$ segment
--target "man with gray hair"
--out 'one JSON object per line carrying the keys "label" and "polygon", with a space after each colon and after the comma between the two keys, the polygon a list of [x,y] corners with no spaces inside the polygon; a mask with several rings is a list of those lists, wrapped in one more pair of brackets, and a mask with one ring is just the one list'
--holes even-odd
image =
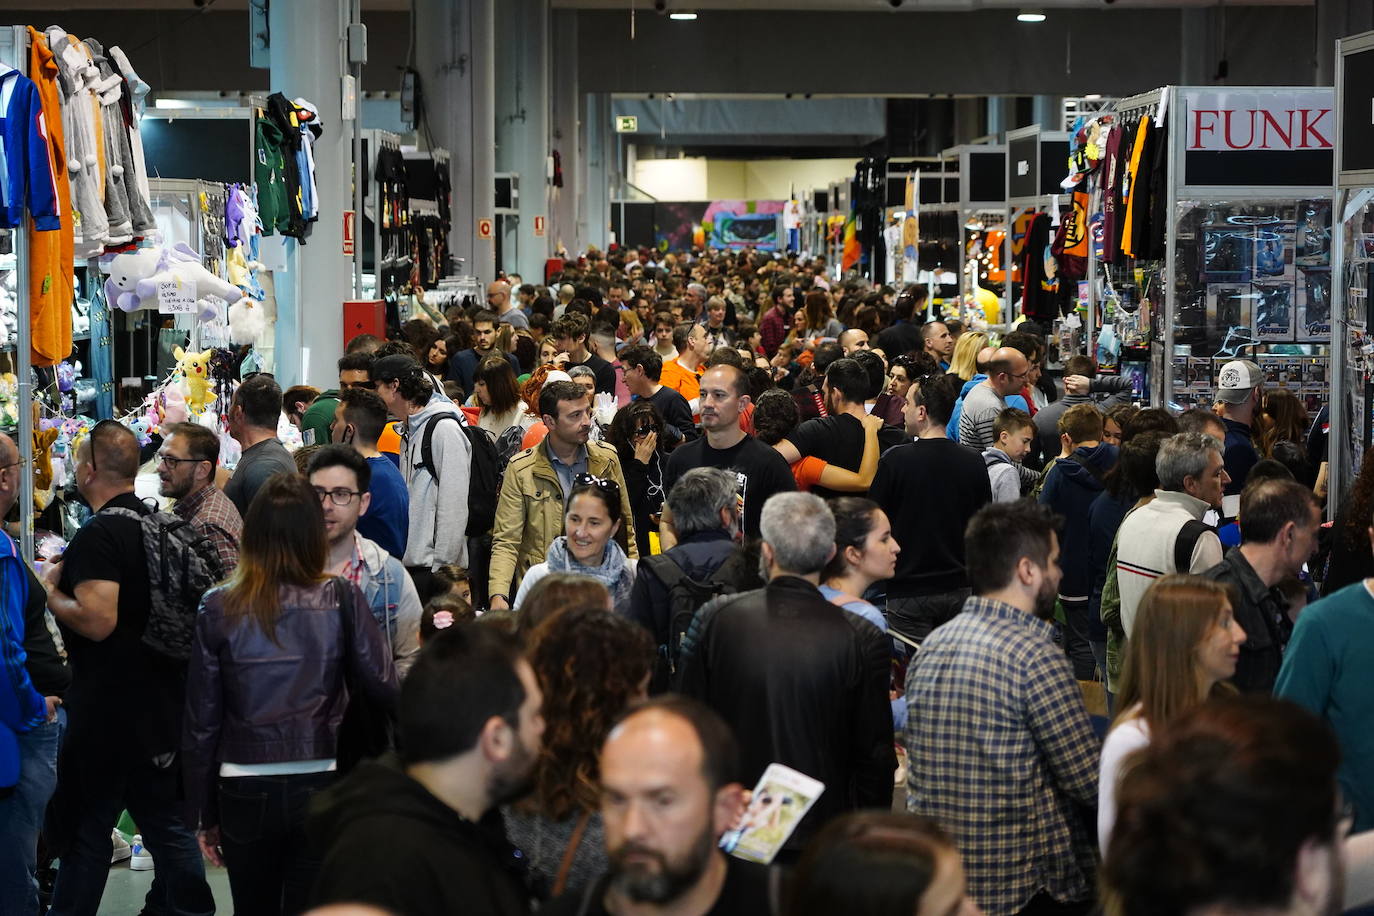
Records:
{"label": "man with gray hair", "polygon": [[823,782],[827,789],[784,847],[785,862],[822,823],[847,810],[891,806],[894,767],[888,640],[873,624],[828,602],[817,589],[822,570],[835,551],[835,522],[826,504],[817,496],[800,492],[776,494],[767,500],[761,517],[762,561],[768,582],[764,588],[714,600],[701,608],[684,643],[678,689],[716,709],[741,739],[743,783],[752,786],[770,763],[782,763]]}
{"label": "man with gray hair", "polygon": [[1176,434],[1165,441],[1156,457],[1156,471],[1160,484],[1153,500],[1127,514],[1117,534],[1117,564],[1108,574],[1117,576],[1122,628],[1129,638],[1140,600],[1151,583],[1161,576],[1173,573],[1203,573],[1220,563],[1224,554],[1217,533],[1201,520],[1209,509],[1219,509],[1228,477],[1224,466],[1221,443],[1209,435],[1195,432]]}
{"label": "man with gray hair", "polygon": [[741,528],[737,475],[718,468],[706,467],[690,469],[673,485],[667,496],[672,525],[677,537],[676,545],[663,553],[640,560],[630,598],[629,617],[642,625],[652,634],[659,650],[650,692],[666,692],[671,671],[676,667],[680,644],[695,610],[711,598],[735,590],[734,586],[716,575],[724,563],[737,552],[736,544]]}

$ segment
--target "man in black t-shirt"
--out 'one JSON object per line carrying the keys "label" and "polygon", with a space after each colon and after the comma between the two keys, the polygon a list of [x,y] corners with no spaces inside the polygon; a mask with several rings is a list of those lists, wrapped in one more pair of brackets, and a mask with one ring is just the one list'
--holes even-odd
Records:
{"label": "man in black t-shirt", "polygon": [[679,392],[664,386],[660,383],[663,364],[662,357],[650,347],[643,344],[624,348],[620,355],[626,387],[632,395],[647,400],[655,406],[664,422],[665,432],[670,432],[668,438],[674,444],[696,438],[699,434],[693,421],[691,406]]}
{"label": "man in black t-shirt", "polygon": [[[774,446],[788,464],[793,464],[805,457],[815,457],[843,469],[856,472],[860,469],[864,445],[864,432],[861,421],[866,415],[865,406],[872,384],[868,374],[858,362],[849,358],[841,358],[827,368],[822,390],[828,416],[809,420],[801,424],[785,439]],[[878,431],[879,449],[883,451],[910,440],[903,432],[895,427],[885,425]],[[855,494],[836,491],[818,485],[812,487],[812,492],[823,498]]]}
{"label": "man in black t-shirt", "polygon": [[80,492],[96,514],[76,534],[63,557],[43,570],[49,607],[59,623],[72,668],[72,684],[63,701],[70,719],[58,762],[59,786],[49,811],[47,841],[62,862],[53,895],[54,913],[93,913],[98,910],[110,861],[110,834],[122,810],[130,811],[154,860],[158,877],[148,895],[146,912],[209,913],[214,907],[197,841],[183,821],[178,799],[180,727],[184,704],[185,666],[151,650],[141,642],[149,614],[150,590],[140,522],[107,510],[119,508],[143,515],[150,511],[133,492],[139,461],[139,443],[131,431],[112,420],[98,424],[78,447],[75,477]]}
{"label": "man in black t-shirt", "polygon": [[710,916],[768,916],[771,912],[768,868],[724,855],[716,843],[743,809],[743,789],[738,780],[739,752],[729,728],[714,711],[691,699],[669,695],[635,707],[611,732],[602,749],[599,766],[602,789],[602,818],[610,870],[600,879],[541,908],[553,916],[625,916],[630,913],[692,912]]}
{"label": "man in black t-shirt", "polygon": [[[743,530],[746,538],[758,538],[760,531],[760,519],[764,503],[775,493],[796,490],[795,480],[788,465],[777,451],[745,433],[739,426],[740,412],[749,402],[749,382],[744,370],[723,363],[708,369],[701,378],[701,425],[705,436],[680,447],[671,454],[663,475],[663,488],[667,493],[686,471],[698,467],[716,467],[736,473],[739,481]],[[661,549],[666,551],[677,543],[671,527],[671,512],[665,503],[660,524]]]}
{"label": "man in black t-shirt", "polygon": [[882,456],[868,496],[885,511],[890,521],[893,538],[901,547],[894,576],[887,583],[887,616],[890,627],[919,643],[936,627],[957,615],[972,592],[965,568],[964,531],[971,517],[991,500],[990,480],[981,453],[950,440],[945,432],[961,385],[957,376],[943,375],[909,387],[905,411],[906,429],[917,441],[891,449]]}

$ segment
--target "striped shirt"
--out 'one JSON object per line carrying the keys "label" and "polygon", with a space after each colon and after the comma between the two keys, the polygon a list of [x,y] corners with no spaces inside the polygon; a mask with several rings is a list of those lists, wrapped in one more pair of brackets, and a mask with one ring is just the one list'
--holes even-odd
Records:
{"label": "striped shirt", "polygon": [[907,810],[933,819],[951,835],[961,852],[971,898],[990,916],[1011,916],[1042,890],[1061,903],[1091,899],[1097,859],[1094,811],[1097,799],[1100,748],[1064,651],[1053,643],[1054,625],[1005,603],[976,597],[968,599],[961,614],[930,634],[908,671],[905,694],[909,713],[903,739],[910,759]]}
{"label": "striped shirt", "polygon": [[1005,399],[985,383],[980,383],[972,388],[964,398],[958,428],[958,441],[962,444],[982,451],[995,445],[996,437],[993,431],[993,427],[999,413],[1006,408]]}

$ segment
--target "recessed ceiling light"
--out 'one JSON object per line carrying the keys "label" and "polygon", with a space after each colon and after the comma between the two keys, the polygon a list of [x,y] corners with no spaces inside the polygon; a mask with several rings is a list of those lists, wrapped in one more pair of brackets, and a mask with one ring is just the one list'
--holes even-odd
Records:
{"label": "recessed ceiling light", "polygon": [[674,12],[669,14],[669,19],[680,21],[693,21],[697,19],[697,14],[694,12]]}
{"label": "recessed ceiling light", "polygon": [[1017,17],[1017,21],[1028,23],[1039,23],[1045,21],[1046,17],[1043,12],[1028,10],[1022,10]]}

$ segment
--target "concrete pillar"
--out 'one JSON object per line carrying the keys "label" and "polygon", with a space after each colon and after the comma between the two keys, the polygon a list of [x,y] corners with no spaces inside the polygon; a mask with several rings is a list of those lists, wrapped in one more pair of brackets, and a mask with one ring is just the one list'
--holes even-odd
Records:
{"label": "concrete pillar", "polygon": [[1374,29],[1374,12],[1367,3],[1358,3],[1351,0],[1316,0],[1316,35],[1314,73],[1314,86],[1333,86],[1335,79],[1335,43],[1337,39],[1357,34]]}
{"label": "concrete pillar", "polygon": [[584,179],[586,226],[583,237],[585,244],[594,245],[603,250],[609,240],[610,204],[612,189],[612,159],[614,155],[610,97],[605,93],[590,93],[585,96],[587,114],[582,125],[585,138]]}
{"label": "concrete pillar", "polygon": [[288,271],[277,278],[278,316],[276,327],[276,376],[284,387],[300,383],[333,388],[337,383],[336,363],[343,350],[342,302],[352,296],[352,261],[342,253],[342,211],[352,207],[351,184],[352,124],[341,120],[342,76],[347,73],[343,45],[348,17],[347,0],[298,0],[271,5],[270,87],[290,99],[305,98],[319,110],[323,134],[313,144],[320,216],[304,246],[287,241]]}
{"label": "concrete pillar", "polygon": [[995,96],[987,98],[987,134],[1004,139],[1006,131],[1018,128],[1016,113],[1016,98],[1012,96]]}
{"label": "concrete pillar", "polygon": [[1215,17],[1211,8],[1191,7],[1180,10],[1180,55],[1181,59],[1179,85],[1186,86],[1204,86],[1212,84],[1218,60],[1215,50]]}
{"label": "concrete pillar", "polygon": [[423,96],[427,130],[419,133],[451,152],[452,216],[450,251],[464,262],[462,272],[488,283],[495,275],[494,241],[477,238],[477,220],[494,218],[494,174],[495,0],[415,0],[415,58]]}
{"label": "concrete pillar", "polygon": [[[558,38],[552,45],[551,145],[560,155],[563,187],[549,187],[550,213],[548,239],[551,252],[562,246],[571,254],[580,251],[585,245],[585,235],[581,207],[583,188],[581,178],[581,140],[580,129],[582,96],[577,79],[578,67],[577,10],[557,10],[552,15],[552,34]],[[527,283],[536,281],[526,275]]]}
{"label": "concrete pillar", "polygon": [[1060,131],[1064,130],[1061,98],[1057,96],[1037,95],[1032,97],[1032,123],[1040,125],[1042,131]]}
{"label": "concrete pillar", "polygon": [[[496,171],[519,174],[519,220],[507,217],[502,269],[518,271],[524,277],[539,277],[550,249],[547,228],[549,212],[547,158],[549,154],[550,68],[550,0],[501,0],[496,9],[496,34],[502,37],[496,56]],[[545,236],[534,236],[535,217],[544,217]]]}

